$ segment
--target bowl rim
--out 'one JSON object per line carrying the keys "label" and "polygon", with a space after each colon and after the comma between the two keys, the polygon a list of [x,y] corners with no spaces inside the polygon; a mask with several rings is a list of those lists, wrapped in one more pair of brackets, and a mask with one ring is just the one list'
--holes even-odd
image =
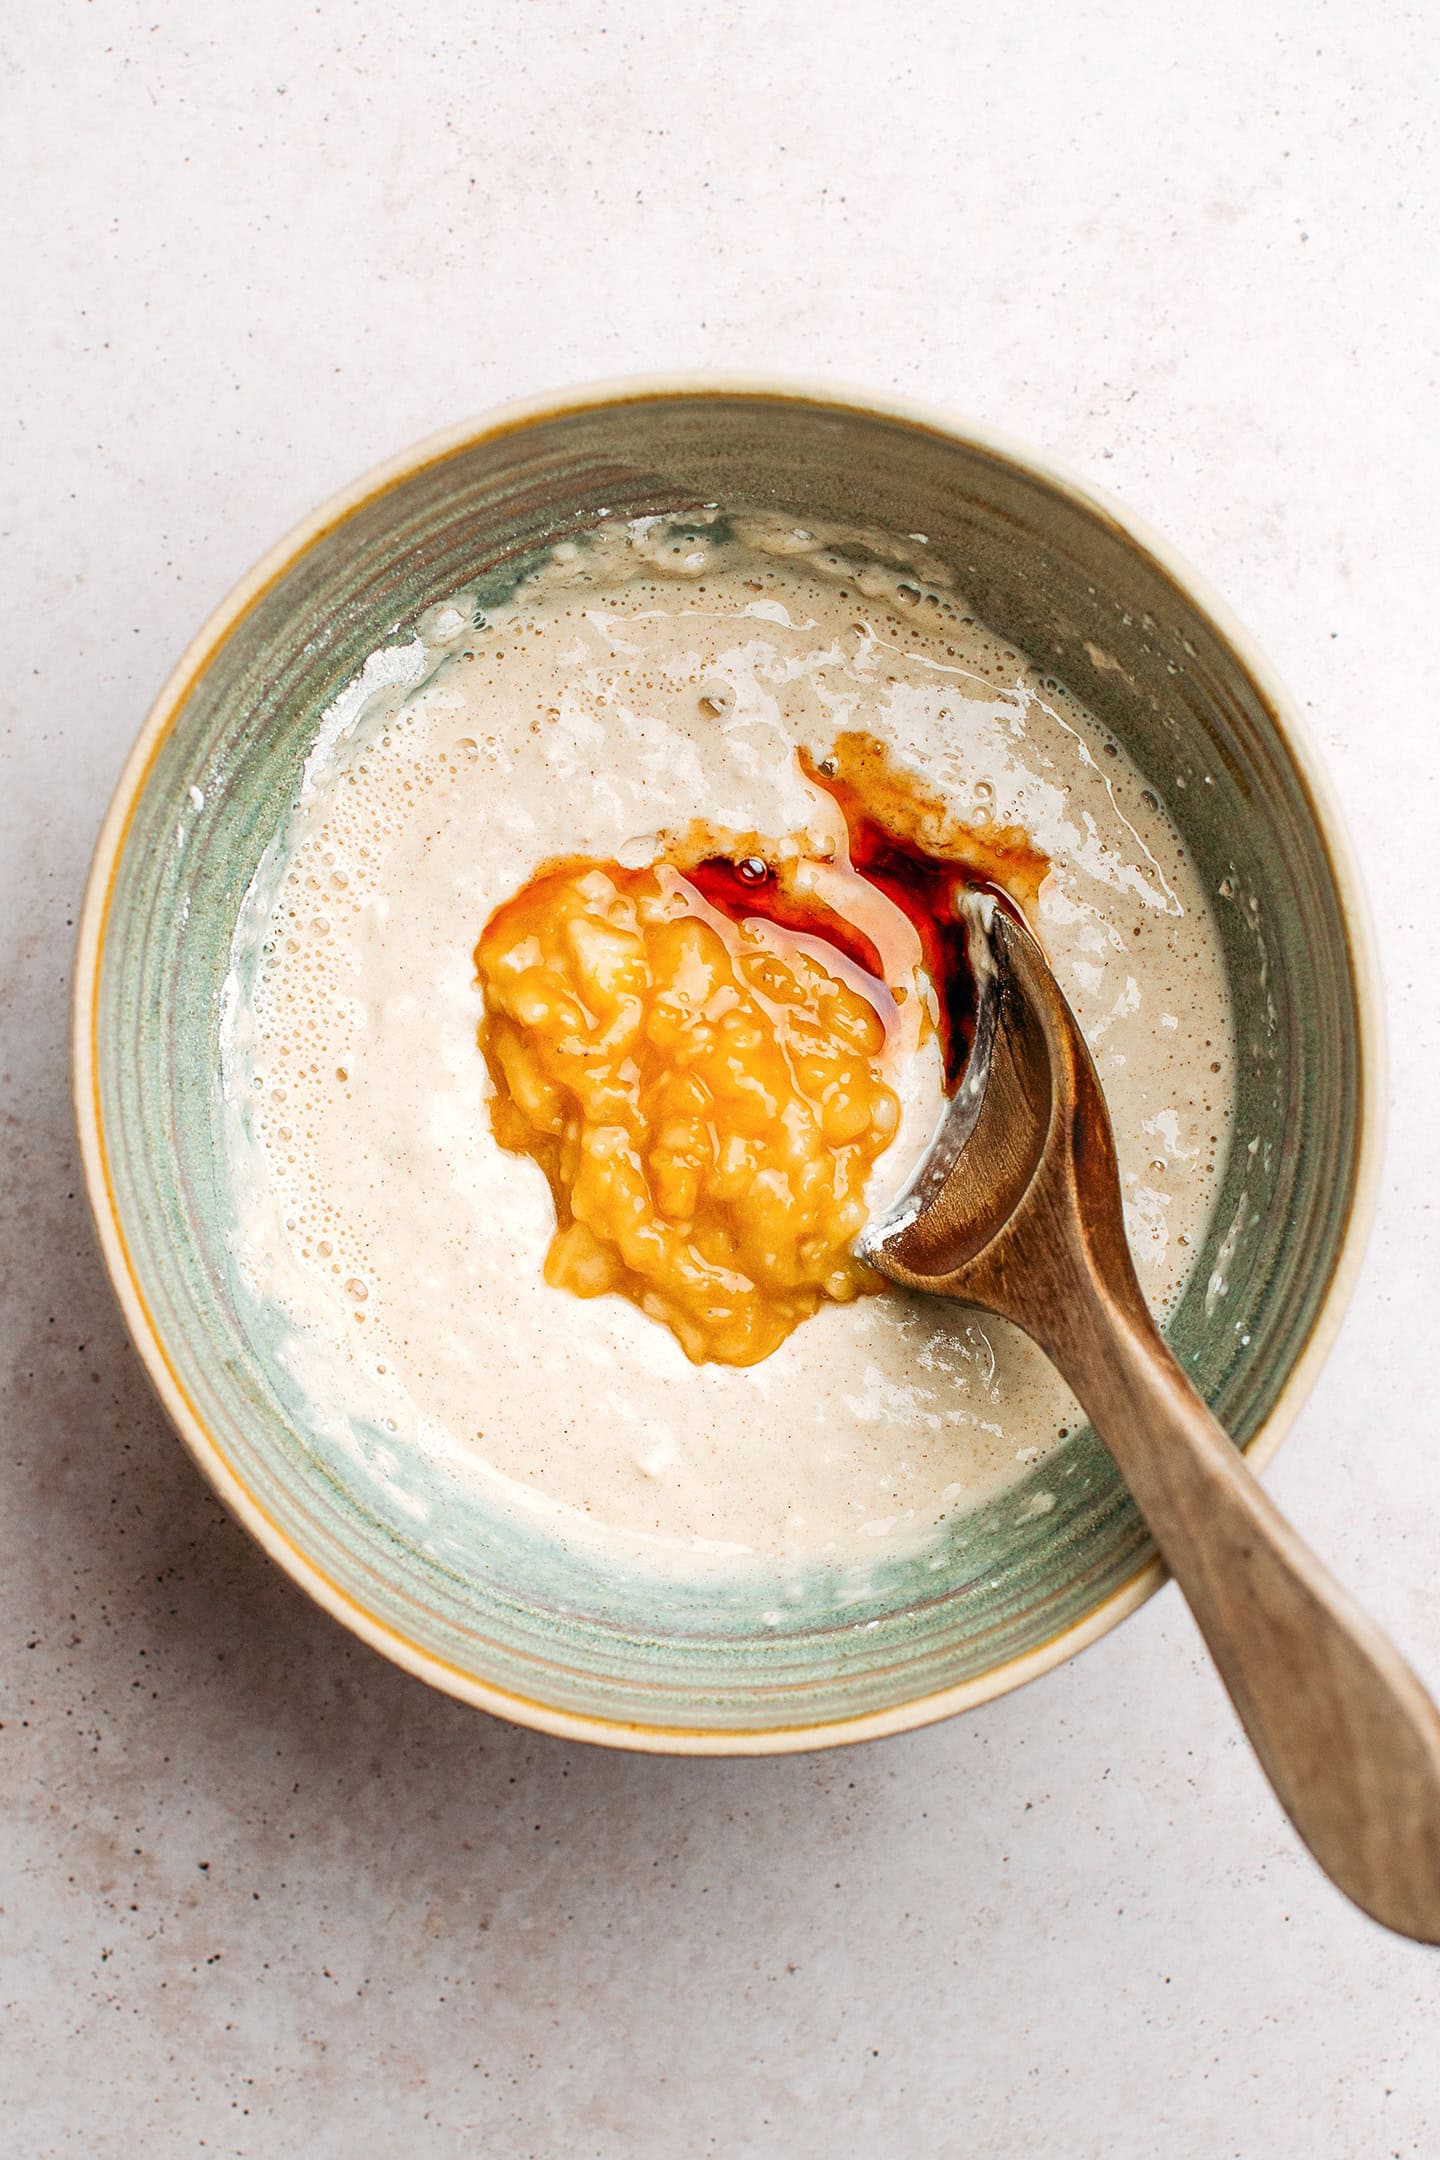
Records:
{"label": "bowl rim", "polygon": [[1166,577],[1226,642],[1268,707],[1307,799],[1339,902],[1358,1020],[1358,1102],[1354,1180],[1339,1249],[1305,1341],[1271,1410],[1244,1451],[1257,1470],[1270,1461],[1298,1413],[1334,1343],[1357,1278],[1375,1208],[1382,1156],[1385,1048],[1380,978],[1369,907],[1335,796],[1300,713],[1255,642],[1207,581],[1141,517],[1069,468],[1003,432],[926,404],[823,379],[705,371],[633,376],[581,383],[502,404],[423,439],[362,474],[304,518],[262,556],[204,621],[161,687],[122,771],[98,836],[78,926],[72,1014],[74,1103],[84,1175],[104,1261],[137,1352],[160,1401],[201,1470],[228,1509],[295,1582],[346,1628],[394,1663],[440,1690],[506,1720],[557,1736],[641,1752],[718,1756],[780,1754],[854,1743],[922,1727],[1006,1694],[1066,1662],[1137,1610],[1168,1578],[1163,1562],[1153,1557],[1091,1611],[1038,1646],[971,1679],[878,1711],[816,1723],[724,1731],[628,1721],[573,1712],[491,1685],[416,1644],[323,1571],[279,1526],[244,1483],[199,1414],[168,1354],[128,1248],[111,1180],[99,1099],[98,1008],[101,957],[118,866],[134,809],[160,747],[209,661],[302,553],[374,498],[461,450],[558,418],[624,404],[740,397],[889,420],[998,457],[1109,525]]}

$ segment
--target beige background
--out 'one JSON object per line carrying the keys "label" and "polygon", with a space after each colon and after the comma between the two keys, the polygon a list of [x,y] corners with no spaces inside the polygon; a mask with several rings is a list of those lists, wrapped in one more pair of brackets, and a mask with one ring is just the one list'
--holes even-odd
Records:
{"label": "beige background", "polygon": [[3,1175],[0,1460],[0,2142],[7,2154],[577,2160],[894,2160],[1047,2154],[1068,2160],[1375,2160],[1440,2151],[1440,1965],[1343,1908],[1297,1851],[1240,1743],[1175,1593],[1034,1690],[944,1728],[834,1757],[723,1765],[626,1760],[523,1735],[433,1696],[356,1646],[288,1587],[220,1514],[150,1402],[93,1254],[64,1098],[69,951],[90,839],[146,702],[199,618],[262,549],[317,499],[409,439],[509,395],[625,369],[712,365],[829,373],[967,410],[1062,455],[1160,525],[1236,604],[1306,706],[1351,816],[1378,908],[1394,1035],[1392,1140],[1377,1232],[1352,1319],[1271,1481],[1302,1526],[1439,1682],[1437,1406],[1440,736],[1430,679],[1440,495],[1434,124],[1440,17],[1390,0],[1068,0],[944,4],[361,4],[156,7],[0,4],[0,191],[8,210],[0,519]]}

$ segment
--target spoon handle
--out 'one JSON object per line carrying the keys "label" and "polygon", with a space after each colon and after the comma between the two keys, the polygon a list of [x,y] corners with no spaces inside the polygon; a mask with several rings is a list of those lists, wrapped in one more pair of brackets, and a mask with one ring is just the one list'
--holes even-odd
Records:
{"label": "spoon handle", "polygon": [[1328,1875],[1366,1912],[1392,1929],[1420,1940],[1440,1943],[1440,1715],[1404,1660],[1333,1579],[1276,1508],[1181,1370],[1147,1315],[1122,1308],[1088,1283],[1086,1292],[1047,1314],[1047,1347],[1103,1438],[1189,1604],[1252,1743],[1291,1821]]}

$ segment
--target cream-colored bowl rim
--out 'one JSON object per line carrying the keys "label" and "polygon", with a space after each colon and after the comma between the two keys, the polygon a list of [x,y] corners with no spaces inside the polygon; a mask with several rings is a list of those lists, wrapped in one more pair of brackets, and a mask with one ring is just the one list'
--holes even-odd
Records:
{"label": "cream-colored bowl rim", "polygon": [[212,656],[301,553],[369,500],[460,449],[555,418],[613,404],[719,395],[818,405],[896,421],[1000,456],[1113,526],[1211,620],[1270,706],[1306,794],[1329,860],[1348,940],[1359,1022],[1357,1166],[1342,1244],[1306,1341],[1275,1404],[1248,1444],[1247,1459],[1257,1468],[1269,1462],[1308,1394],[1337,1334],[1358,1270],[1374,1210],[1382,1150],[1384,1038],[1378,969],[1368,907],[1331,787],[1296,708],[1251,638],[1207,583],[1148,525],[1102,491],[1002,433],[914,403],[830,383],[728,374],[690,373],[609,380],[506,404],[470,422],[433,435],[364,475],[312,513],[266,554],[209,617],[165,683],[126,762],[99,836],[79,924],[74,993],[74,1096],[85,1178],[105,1261],[132,1337],[159,1397],[198,1464],[229,1509],[290,1577],[357,1637],[437,1688],[510,1721],[564,1737],[641,1751],[698,1755],[779,1754],[850,1743],[917,1728],[1014,1690],[1067,1660],[1136,1611],[1167,1579],[1162,1563],[1153,1559],[1086,1616],[1042,1645],[975,1678],[879,1712],[820,1723],[751,1730],[673,1728],[579,1715],[488,1685],[410,1641],[320,1570],[259,1504],[196,1411],[154,1323],[129,1252],[112,1187],[99,1104],[98,1003],[100,960],[117,869],[133,811],[161,744]]}

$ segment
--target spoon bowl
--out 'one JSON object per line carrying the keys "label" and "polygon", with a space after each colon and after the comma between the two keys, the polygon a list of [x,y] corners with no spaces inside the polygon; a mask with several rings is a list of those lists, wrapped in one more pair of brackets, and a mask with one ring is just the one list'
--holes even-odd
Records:
{"label": "spoon bowl", "polygon": [[[868,1227],[858,1245],[862,1258],[906,1287],[966,1298],[966,1271],[1015,1218],[1043,1162],[1055,1108],[1055,1059],[1063,1056],[1063,1039],[1052,1045],[1046,1034],[1049,1002],[1023,992],[1023,978],[1039,948],[1017,920],[989,892],[969,891],[960,902],[967,924],[967,950],[976,990],[974,1033],[966,1064],[939,1130],[913,1180],[882,1218]],[[968,1301],[988,1303],[983,1294]]]}

